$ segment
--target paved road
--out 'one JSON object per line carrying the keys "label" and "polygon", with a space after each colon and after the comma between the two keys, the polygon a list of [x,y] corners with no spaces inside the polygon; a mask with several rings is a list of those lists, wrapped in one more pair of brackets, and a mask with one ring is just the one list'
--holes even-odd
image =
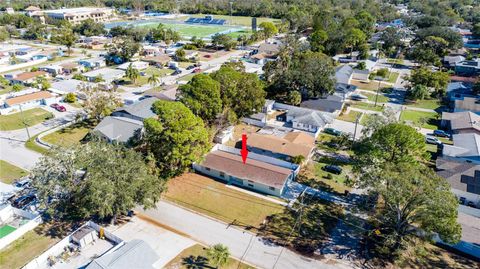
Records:
{"label": "paved road", "polygon": [[[271,268],[288,269],[295,268],[300,269],[323,268],[327,269],[332,268],[350,268],[352,267],[344,264],[337,263],[333,260],[327,261],[321,261],[309,259],[279,246],[268,243],[249,233],[232,227],[228,227],[228,225],[197,214],[163,201],[157,203],[157,208],[144,211],[139,207],[138,212],[156,220],[165,225],[173,228],[192,237],[195,240],[207,245],[211,245],[219,243],[225,244],[229,249],[233,256],[237,258],[243,258],[247,262],[261,268]],[[274,266],[281,251],[282,253],[275,267]]]}

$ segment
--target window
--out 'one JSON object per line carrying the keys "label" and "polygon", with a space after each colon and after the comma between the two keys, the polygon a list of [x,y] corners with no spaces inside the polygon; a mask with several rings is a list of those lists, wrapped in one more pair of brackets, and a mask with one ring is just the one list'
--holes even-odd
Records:
{"label": "window", "polygon": [[274,191],[277,190],[273,187],[269,187],[270,190]]}
{"label": "window", "polygon": [[255,183],[253,181],[249,180],[247,181],[250,183]]}
{"label": "window", "polygon": [[211,169],[207,167],[204,168],[208,171],[211,171]]}
{"label": "window", "polygon": [[249,187],[253,188],[255,186],[252,184],[248,184],[248,188]]}
{"label": "window", "polygon": [[219,175],[220,177],[224,178],[225,177],[225,173],[224,172],[220,172]]}

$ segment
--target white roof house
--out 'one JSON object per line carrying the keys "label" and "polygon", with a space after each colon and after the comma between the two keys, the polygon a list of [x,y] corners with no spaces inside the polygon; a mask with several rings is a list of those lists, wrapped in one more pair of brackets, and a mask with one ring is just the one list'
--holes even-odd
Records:
{"label": "white roof house", "polygon": [[109,83],[122,78],[125,74],[125,71],[117,69],[107,68],[103,68],[101,69],[97,69],[83,74],[89,81],[94,82],[97,77],[101,77],[105,82]]}
{"label": "white roof house", "polygon": [[144,69],[148,68],[149,64],[146,62],[141,61],[137,61],[135,62],[127,62],[117,67],[118,69],[123,70],[127,70],[131,64],[133,68],[140,70],[144,70]]}
{"label": "white roof house", "polygon": [[95,84],[88,82],[82,81],[74,79],[69,79],[67,80],[62,80],[52,83],[50,88],[48,90],[55,93],[62,95],[64,95],[70,93],[75,93],[80,89],[83,87],[91,87]]}

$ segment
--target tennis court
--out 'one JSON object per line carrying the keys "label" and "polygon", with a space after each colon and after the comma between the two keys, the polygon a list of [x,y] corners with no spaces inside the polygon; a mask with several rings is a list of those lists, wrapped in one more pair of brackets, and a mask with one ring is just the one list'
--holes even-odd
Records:
{"label": "tennis court", "polygon": [[16,230],[16,228],[9,225],[5,225],[1,227],[0,228],[0,238],[2,238],[6,236]]}

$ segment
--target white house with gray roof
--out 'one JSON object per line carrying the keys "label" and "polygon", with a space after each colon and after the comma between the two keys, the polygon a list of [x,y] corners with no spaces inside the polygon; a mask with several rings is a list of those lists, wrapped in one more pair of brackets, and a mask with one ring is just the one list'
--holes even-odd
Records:
{"label": "white house with gray roof", "polygon": [[453,139],[454,145],[443,145],[442,155],[444,158],[460,160],[461,161],[467,161],[467,162],[480,164],[480,135],[473,133],[464,133],[460,134],[454,134]]}
{"label": "white house with gray roof", "polygon": [[123,143],[129,143],[130,139],[136,137],[141,138],[143,134],[143,123],[144,122],[128,118],[121,117],[107,116],[94,128],[93,133],[98,136],[104,139],[110,143],[114,142]]}
{"label": "white house with gray roof", "polygon": [[142,100],[131,105],[129,105],[119,108],[113,112],[111,116],[130,118],[135,120],[142,121],[147,118],[151,118],[157,115],[151,109],[154,102],[158,101],[159,99],[154,97],[150,97]]}

